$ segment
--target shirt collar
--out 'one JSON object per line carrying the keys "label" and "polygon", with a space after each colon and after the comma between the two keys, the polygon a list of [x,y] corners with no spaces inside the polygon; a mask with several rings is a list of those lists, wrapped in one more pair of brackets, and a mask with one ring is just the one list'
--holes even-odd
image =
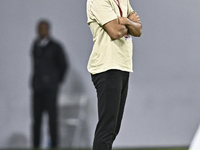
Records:
{"label": "shirt collar", "polygon": [[47,37],[43,39],[39,39],[38,41],[38,45],[42,47],[46,46],[49,42],[51,40],[49,39],[51,38]]}

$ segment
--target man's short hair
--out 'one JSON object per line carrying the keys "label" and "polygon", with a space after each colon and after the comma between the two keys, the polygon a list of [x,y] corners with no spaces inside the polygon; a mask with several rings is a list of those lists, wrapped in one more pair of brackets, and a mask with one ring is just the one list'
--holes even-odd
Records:
{"label": "man's short hair", "polygon": [[45,19],[40,19],[37,24],[38,27],[40,24],[45,24],[49,30],[51,28],[51,24],[49,20]]}

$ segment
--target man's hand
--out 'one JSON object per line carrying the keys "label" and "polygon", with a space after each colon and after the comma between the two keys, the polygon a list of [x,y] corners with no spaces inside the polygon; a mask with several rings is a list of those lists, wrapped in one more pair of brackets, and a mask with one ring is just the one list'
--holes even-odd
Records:
{"label": "man's hand", "polygon": [[113,40],[118,39],[122,37],[128,33],[132,35],[133,36],[137,37],[141,36],[142,32],[142,27],[139,16],[138,17],[137,13],[133,13],[128,16],[128,18],[124,17],[119,17],[116,19],[109,22],[104,25],[104,29],[106,30],[109,35]]}
{"label": "man's hand", "polygon": [[131,35],[136,37],[140,37],[142,33],[142,27],[140,19],[136,12],[132,13],[128,16],[127,21],[128,19],[128,24],[124,18],[120,19],[119,17],[119,21],[124,22],[122,23],[127,23],[126,26],[128,29],[129,34],[131,34]]}
{"label": "man's hand", "polygon": [[128,20],[129,19],[134,22],[140,23],[141,24],[140,18],[139,17],[136,12],[132,13],[128,16]]}
{"label": "man's hand", "polygon": [[[118,39],[122,37],[128,33],[128,28],[124,25],[120,24],[119,21],[120,21],[119,18],[116,19],[109,22],[104,25],[104,28],[107,32],[110,37],[114,40]],[[131,22],[130,20],[126,18],[129,22]]]}

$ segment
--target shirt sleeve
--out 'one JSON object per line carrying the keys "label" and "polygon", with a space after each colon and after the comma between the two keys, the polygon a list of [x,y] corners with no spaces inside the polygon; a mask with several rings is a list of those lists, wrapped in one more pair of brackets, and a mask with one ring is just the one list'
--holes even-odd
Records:
{"label": "shirt sleeve", "polygon": [[128,15],[133,12],[135,12],[131,6],[130,3],[130,1],[128,0],[128,7],[127,11],[129,11],[127,13]]}
{"label": "shirt sleeve", "polygon": [[118,18],[113,9],[109,1],[110,0],[93,0],[93,2],[92,2],[90,7],[91,7],[90,9],[94,17],[98,24],[100,24],[102,26],[111,21]]}

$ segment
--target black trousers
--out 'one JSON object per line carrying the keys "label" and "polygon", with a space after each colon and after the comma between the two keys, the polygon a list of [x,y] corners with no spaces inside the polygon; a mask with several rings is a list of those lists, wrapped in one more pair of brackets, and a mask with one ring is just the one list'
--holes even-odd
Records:
{"label": "black trousers", "polygon": [[38,148],[40,147],[41,133],[41,126],[43,113],[46,111],[48,115],[49,122],[49,132],[51,140],[50,144],[51,148],[53,148],[57,147],[57,139],[58,135],[57,130],[57,89],[44,89],[46,90],[34,91],[33,96],[33,109],[32,107],[33,113],[32,112],[33,116],[32,132],[33,138],[32,136],[33,144],[34,148]]}
{"label": "black trousers", "polygon": [[111,150],[113,142],[119,132],[123,115],[124,109],[125,104],[127,95],[128,87],[129,73],[127,72],[122,71],[118,70],[110,70],[105,72],[93,75],[92,76],[92,80],[96,89],[97,93],[98,101],[98,123],[96,128],[93,146],[93,150]]}

